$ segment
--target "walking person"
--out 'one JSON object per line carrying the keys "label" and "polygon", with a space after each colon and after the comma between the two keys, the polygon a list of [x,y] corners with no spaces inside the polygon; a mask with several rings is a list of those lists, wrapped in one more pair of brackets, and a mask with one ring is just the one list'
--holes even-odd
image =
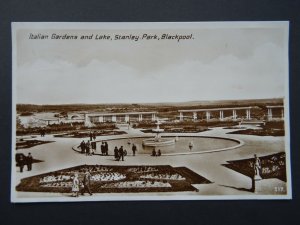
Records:
{"label": "walking person", "polygon": [[81,191],[81,195],[84,195],[85,192],[88,192],[91,196],[92,194],[92,193],[90,189],[90,183],[91,175],[89,171],[87,169],[84,175],[83,181],[82,184],[83,182],[83,187]]}
{"label": "walking person", "polygon": [[133,144],[132,148],[133,156],[135,156],[135,152],[137,151],[137,148],[135,144]]}
{"label": "walking person", "polygon": [[161,151],[162,150],[158,149],[157,156],[161,156]]}
{"label": "walking person", "polygon": [[91,149],[92,149],[91,153],[92,155],[95,154],[96,150],[96,143],[97,142],[93,141],[91,143]]}
{"label": "walking person", "polygon": [[105,146],[103,140],[102,143],[100,147],[101,149],[101,154],[104,155],[105,153]]}
{"label": "walking person", "polygon": [[86,152],[86,156],[90,155],[90,141],[87,141],[85,148]]}
{"label": "walking person", "polygon": [[28,155],[26,161],[27,166],[27,170],[30,171],[32,170],[33,157],[32,157],[31,153],[28,153]]}
{"label": "walking person", "polygon": [[108,155],[108,143],[106,142],[104,142],[105,155]]}
{"label": "walking person", "polygon": [[114,151],[114,156],[117,162],[118,160],[119,162],[119,152],[117,146],[115,146]]}
{"label": "walking person", "polygon": [[151,156],[156,156],[156,152],[155,148],[153,148]]}
{"label": "walking person", "polygon": [[40,131],[41,138],[42,137],[46,136],[45,135],[45,129],[43,127]]}
{"label": "walking person", "polygon": [[124,150],[122,145],[119,150],[119,161],[121,158],[123,162],[124,160]]}
{"label": "walking person", "polygon": [[72,185],[72,196],[74,197],[78,197],[79,189],[79,184],[78,173],[75,173],[73,178]]}
{"label": "walking person", "polygon": [[22,155],[19,156],[18,164],[20,168],[20,171],[22,174],[23,170],[25,163],[25,157]]}
{"label": "walking person", "polygon": [[83,139],[82,141],[78,147],[76,148],[79,148],[80,146],[81,152],[81,153],[85,153],[85,143]]}

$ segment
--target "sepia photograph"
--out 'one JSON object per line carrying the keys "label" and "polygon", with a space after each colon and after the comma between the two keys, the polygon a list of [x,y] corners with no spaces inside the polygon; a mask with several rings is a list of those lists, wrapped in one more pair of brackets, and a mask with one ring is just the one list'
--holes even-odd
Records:
{"label": "sepia photograph", "polygon": [[239,200],[292,199],[290,162],[289,107],[289,61],[288,57],[289,23],[285,21],[269,22],[183,22],[161,23],[150,22],[114,23],[12,22],[12,70],[13,76],[11,198],[11,202],[60,202],[140,200]]}

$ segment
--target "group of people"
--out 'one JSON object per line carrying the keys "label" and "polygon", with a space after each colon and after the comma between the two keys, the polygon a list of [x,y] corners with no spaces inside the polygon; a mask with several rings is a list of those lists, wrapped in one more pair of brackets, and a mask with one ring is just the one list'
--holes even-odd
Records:
{"label": "group of people", "polygon": [[125,148],[124,150],[122,145],[119,149],[117,148],[119,147],[115,146],[114,151],[114,156],[116,161],[120,161],[120,160],[124,161],[124,156],[128,155],[127,154],[127,152]]}
{"label": "group of people", "polygon": [[[81,153],[88,155],[92,155],[95,154],[96,150],[96,142],[94,141],[90,142],[89,140],[85,142],[84,140],[83,140],[78,147],[79,148],[81,149]],[[122,146],[119,148],[116,146],[115,145],[114,152],[114,157],[116,161],[124,161],[124,156],[128,155],[127,154],[127,151]],[[108,149],[108,144],[106,141],[102,141],[102,143],[100,147],[101,151],[101,155],[103,155],[108,156],[108,152],[109,148]],[[151,153],[151,156],[161,156],[162,154],[160,149],[156,150],[154,147]],[[132,156],[135,156],[137,151],[137,146],[133,142],[132,147]]]}
{"label": "group of people", "polygon": [[78,147],[79,148],[81,149],[81,153],[82,153],[88,156],[91,155],[93,155],[95,153],[96,149],[96,142],[94,141],[90,142],[90,141],[83,142],[85,141],[83,140]]}
{"label": "group of people", "polygon": [[[96,150],[96,142],[94,141],[89,141],[89,140],[85,142],[83,139],[82,141],[78,147],[76,148],[80,148],[82,154],[88,155],[92,155],[95,154]],[[127,154],[127,152],[122,145],[119,149],[117,146],[115,146],[114,151],[114,156],[117,162],[121,160],[124,161],[124,156],[128,155]],[[108,144],[106,141],[102,141],[102,143],[100,147],[102,156],[103,155],[108,156],[108,153],[109,149]],[[134,157],[137,151],[137,147],[134,143],[132,146],[132,151]]]}
{"label": "group of people", "polygon": [[78,197],[79,193],[80,191],[82,196],[83,195],[87,192],[91,195],[93,195],[91,191],[90,186],[91,175],[89,171],[87,169],[86,172],[84,174],[82,182],[79,179],[78,173],[75,173],[73,178],[72,187],[72,196],[74,197]]}
{"label": "group of people", "polygon": [[[82,141],[78,147],[76,148],[80,148],[82,153],[88,156],[95,154],[97,146],[96,143],[96,141],[89,141],[89,140],[85,142],[83,139]],[[102,156],[103,155],[108,155],[108,143],[103,141],[100,147]]]}
{"label": "group of people", "polygon": [[154,147],[151,154],[151,156],[161,156],[161,151],[162,150],[158,149],[157,153]]}
{"label": "group of people", "polygon": [[43,137],[45,136],[46,132],[44,128],[43,127],[40,131],[40,136]]}
{"label": "group of people", "polygon": [[101,153],[102,155],[106,155],[107,157],[108,153],[108,143],[103,141],[102,142],[102,143],[100,147],[101,149]]}
{"label": "group of people", "polygon": [[[92,155],[95,154],[96,150],[96,142],[94,141],[90,142],[89,140],[85,142],[84,140],[83,140],[78,147],[79,148],[81,149],[81,153],[88,155]],[[115,145],[114,152],[114,157],[116,161],[124,161],[124,156],[128,155],[127,154],[127,151],[122,146],[119,148],[116,146]],[[108,144],[106,141],[102,141],[102,143],[100,147],[101,151],[101,155],[103,155],[108,156],[108,152],[109,148],[108,149]],[[151,153],[151,156],[161,156],[162,154],[160,149],[156,150],[154,147]],[[132,147],[132,156],[135,156],[137,151],[137,146],[133,142]]]}
{"label": "group of people", "polygon": [[95,142],[97,134],[96,131],[92,131],[94,132],[90,132],[89,137],[90,135],[90,141],[94,140]]}
{"label": "group of people", "polygon": [[32,170],[33,157],[32,157],[31,153],[27,153],[29,154],[26,156],[25,156],[22,154],[20,154],[18,160],[17,158],[17,163],[20,168],[20,172],[23,172],[24,166],[27,165],[27,170],[30,171]]}

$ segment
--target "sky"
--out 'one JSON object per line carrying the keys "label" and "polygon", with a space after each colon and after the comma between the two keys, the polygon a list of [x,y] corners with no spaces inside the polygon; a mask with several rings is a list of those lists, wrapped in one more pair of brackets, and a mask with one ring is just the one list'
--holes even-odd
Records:
{"label": "sky", "polygon": [[[285,29],[281,26],[235,27],[184,26],[174,28],[171,24],[164,28],[152,26],[148,28],[144,26],[130,27],[124,25],[113,26],[113,28],[101,27],[86,28],[82,26],[75,27],[43,28],[29,27],[16,29],[14,47],[16,54],[13,60],[16,94],[16,103],[31,104],[64,104],[81,103],[90,104],[113,103],[138,103],[177,102],[209,100],[256,99],[284,97],[286,92],[285,83],[288,75],[287,66],[287,41]],[[179,41],[175,40],[94,40],[96,35],[110,35],[113,39],[115,34],[141,36],[145,33],[160,36],[164,34],[192,35],[192,39]],[[30,33],[48,35],[50,38],[53,33],[60,35],[93,35],[93,39],[89,40],[34,40],[28,38]]]}

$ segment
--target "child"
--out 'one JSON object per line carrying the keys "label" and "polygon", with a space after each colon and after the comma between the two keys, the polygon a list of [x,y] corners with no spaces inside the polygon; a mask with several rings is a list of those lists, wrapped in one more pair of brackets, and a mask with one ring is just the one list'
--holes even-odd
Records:
{"label": "child", "polygon": [[74,197],[78,197],[79,189],[79,182],[78,175],[76,172],[73,179],[72,190],[72,196]]}

